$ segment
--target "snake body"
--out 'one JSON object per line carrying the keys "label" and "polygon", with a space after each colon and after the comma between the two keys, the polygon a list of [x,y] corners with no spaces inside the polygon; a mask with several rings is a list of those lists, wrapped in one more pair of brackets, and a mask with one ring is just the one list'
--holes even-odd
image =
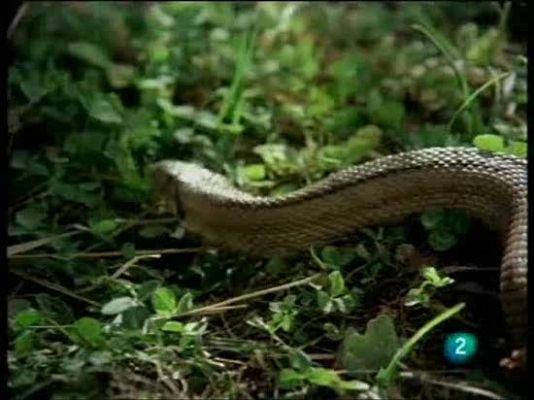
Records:
{"label": "snake body", "polygon": [[422,149],[383,157],[330,174],[327,178],[281,197],[255,197],[236,188],[224,177],[194,164],[171,160],[158,162],[153,170],[157,191],[170,207],[183,213],[188,229],[203,236],[210,242],[238,251],[261,255],[270,255],[284,249],[299,250],[343,236],[365,226],[380,225],[398,222],[408,215],[436,208],[452,208],[466,210],[500,233],[503,245],[500,279],[502,306],[512,343],[519,346],[526,344],[527,322],[527,185],[526,160],[507,155],[482,152],[474,148],[456,147]]}

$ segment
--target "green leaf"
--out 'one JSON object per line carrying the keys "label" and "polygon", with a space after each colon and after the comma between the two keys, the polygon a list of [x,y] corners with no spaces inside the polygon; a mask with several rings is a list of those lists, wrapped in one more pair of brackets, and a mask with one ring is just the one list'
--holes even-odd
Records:
{"label": "green leaf", "polygon": [[136,71],[132,66],[126,65],[116,64],[112,64],[107,70],[107,76],[110,83],[112,87],[118,89],[126,87],[133,83],[135,76]]}
{"label": "green leaf", "polygon": [[97,182],[82,182],[77,185],[81,190],[86,191],[92,191],[98,189],[100,186],[101,185]]}
{"label": "green leaf", "polygon": [[382,135],[382,131],[376,125],[368,125],[358,130],[355,135],[348,140],[346,144],[347,153],[346,162],[350,164],[356,163],[363,157],[368,155],[380,145]]}
{"label": "green leaf", "polygon": [[395,100],[389,99],[388,98],[384,99],[380,93],[376,89],[369,95],[368,108],[368,112],[373,123],[386,128],[400,129],[405,117],[405,109],[403,104]]}
{"label": "green leaf", "polygon": [[303,383],[306,382],[306,375],[293,369],[282,369],[279,374],[278,380],[281,387],[290,389]]}
{"label": "green leaf", "polygon": [[111,233],[119,227],[120,223],[120,219],[103,219],[105,220],[92,221],[89,223],[89,227],[94,234],[101,235],[106,235]]}
{"label": "green leaf", "polygon": [[433,231],[429,234],[428,241],[432,248],[437,251],[444,251],[448,250],[454,246],[455,246],[458,240],[456,236],[448,231],[438,230],[440,231]]}
{"label": "green leaf", "polygon": [[405,133],[401,134],[403,141],[413,149],[417,149],[431,147],[437,147],[458,146],[464,144],[463,139],[459,136],[450,132],[448,127],[446,125],[432,124],[427,123],[411,134]]}
{"label": "green leaf", "polygon": [[467,50],[466,55],[468,60],[478,65],[485,66],[492,63],[497,53],[502,48],[503,40],[497,28],[491,28],[482,36]]}
{"label": "green leaf", "polygon": [[317,301],[318,305],[323,312],[327,314],[331,312],[333,308],[333,304],[329,295],[325,292],[321,290],[317,291]]}
{"label": "green leaf", "polygon": [[298,185],[294,183],[284,183],[279,185],[272,189],[271,194],[273,196],[283,196],[295,191],[299,189]]}
{"label": "green leaf", "polygon": [[320,148],[318,152],[319,159],[322,161],[322,165],[324,165],[324,168],[334,168],[342,164],[346,164],[349,153],[347,146],[337,145],[327,145]]}
{"label": "green leaf", "polygon": [[160,237],[168,233],[169,233],[169,229],[164,226],[160,225],[149,225],[144,227],[139,231],[139,235],[144,238],[151,239],[155,238]]}
{"label": "green leaf", "polygon": [[493,152],[500,152],[504,150],[504,139],[502,136],[490,134],[483,134],[481,135],[477,135],[473,140],[474,145],[481,150]]}
{"label": "green leaf", "polygon": [[420,219],[423,226],[428,230],[432,230],[437,228],[442,225],[445,218],[444,210],[431,210],[422,214]]}
{"label": "green leaf", "polygon": [[103,158],[104,146],[107,136],[102,133],[92,131],[90,132],[83,132],[83,134],[72,134],[67,136],[64,143],[64,151],[73,157],[89,162],[94,162],[96,157]]}
{"label": "green leaf", "polygon": [[175,294],[172,290],[168,288],[162,287],[155,290],[152,296],[152,304],[156,312],[161,315],[169,316],[177,312],[177,306]]}
{"label": "green leaf", "polygon": [[182,296],[179,301],[175,311],[177,313],[183,313],[193,309],[193,295],[189,292],[188,292]]}
{"label": "green leaf", "polygon": [[27,369],[22,370],[18,369],[10,372],[9,382],[9,386],[13,388],[22,388],[32,386],[36,383],[38,376],[37,372]]}
{"label": "green leaf", "polygon": [[443,225],[444,228],[446,228],[445,230],[449,231],[453,234],[458,235],[465,234],[469,228],[470,224],[470,219],[467,213],[461,210],[445,210]]}
{"label": "green leaf", "polygon": [[201,335],[206,331],[207,327],[207,323],[204,317],[201,321],[189,322],[184,325],[184,334],[192,336]]}
{"label": "green leaf", "polygon": [[382,130],[378,126],[374,125],[367,125],[358,129],[356,133],[356,137],[367,140],[371,144],[374,146],[378,146],[381,142],[383,134]]}
{"label": "green leaf", "polygon": [[29,160],[28,164],[26,167],[26,172],[35,175],[48,177],[50,176],[50,172],[48,167],[43,163],[33,159]]}
{"label": "green leaf", "polygon": [[328,130],[329,130],[336,134],[336,136],[341,135],[346,135],[352,133],[354,129],[354,127],[362,125],[365,118],[364,113],[360,108],[344,105],[343,109],[337,111],[333,111],[331,118],[327,118],[325,122],[327,123]]}
{"label": "green leaf", "polygon": [[294,320],[297,314],[298,314],[298,310],[295,306],[296,296],[292,295],[289,295],[284,298],[283,302],[272,302],[269,304],[269,308],[273,315],[269,324],[275,332],[280,328],[286,332],[290,332],[293,328],[294,324]]}
{"label": "green leaf", "polygon": [[321,386],[333,387],[337,387],[341,380],[335,371],[330,369],[320,368],[312,368],[308,371],[306,371],[306,376],[308,381],[313,384]]}
{"label": "green leaf", "polygon": [[356,250],[351,248],[344,248],[332,246],[325,246],[321,252],[321,256],[325,263],[337,267],[343,267],[349,264],[354,260],[357,255]]}
{"label": "green leaf", "polygon": [[248,180],[253,181],[259,181],[264,180],[266,176],[266,172],[265,165],[263,164],[252,164],[242,167],[241,170],[242,172]]}
{"label": "green leaf", "polygon": [[369,391],[371,386],[367,383],[362,381],[354,380],[347,381],[343,380],[340,380],[337,384],[338,388],[343,390],[364,391]]}
{"label": "green leaf", "polygon": [[336,297],[344,293],[346,289],[345,288],[345,284],[344,279],[342,275],[339,271],[333,271],[328,275],[329,283],[329,290],[330,294],[332,297]]}
{"label": "green leaf", "polygon": [[509,154],[511,154],[521,158],[526,158],[527,156],[527,142],[511,141],[504,151]]}
{"label": "green leaf", "polygon": [[352,390],[363,391],[368,390],[370,386],[367,383],[355,380],[349,381],[343,380],[334,370],[323,368],[310,368],[302,372],[297,371],[293,369],[281,369],[279,376],[279,383],[281,387],[288,388],[292,388],[307,383],[315,385],[329,387],[335,390]]}
{"label": "green leaf", "polygon": [[333,88],[339,103],[345,102],[347,98],[357,93],[360,89],[365,65],[363,64],[360,56],[356,54],[350,54],[350,53],[337,60],[330,64],[328,71],[333,77],[336,80]]}
{"label": "green leaf", "polygon": [[331,95],[325,91],[320,89],[315,86],[311,86],[308,97],[309,98],[309,102],[307,110],[307,115],[311,117],[317,117],[315,118],[323,117],[331,112],[335,105],[334,101]]}
{"label": "green leaf", "polygon": [[399,347],[399,342],[392,319],[389,315],[383,314],[368,322],[365,334],[363,335],[350,328],[346,332],[345,337],[340,348],[339,356],[340,360],[344,367],[350,371],[365,370],[377,370],[387,365]]}
{"label": "green leaf", "polygon": [[386,127],[394,129],[400,129],[404,120],[405,114],[405,110],[404,105],[400,102],[392,100],[387,100],[383,105],[381,109],[373,115],[377,123],[381,124]]}
{"label": "green leaf", "polygon": [[183,333],[184,329],[184,324],[176,321],[167,321],[161,328],[161,330],[169,332],[179,333]]}
{"label": "green leaf", "polygon": [[424,268],[422,272],[422,276],[428,281],[433,284],[440,281],[442,279],[441,278],[434,267],[426,267],[428,268]]}
{"label": "green leaf", "polygon": [[67,49],[70,54],[94,66],[103,68],[107,68],[111,66],[112,62],[106,53],[99,47],[91,43],[85,42],[75,42],[73,43],[69,43]]}
{"label": "green leaf", "polygon": [[255,146],[253,151],[260,156],[269,169],[280,175],[289,174],[298,170],[297,159],[297,153],[295,149],[284,144],[267,144],[263,145]]}
{"label": "green leaf", "polygon": [[30,231],[41,227],[46,217],[46,211],[39,207],[31,206],[18,212],[15,217],[15,221],[21,226]]}
{"label": "green leaf", "polygon": [[81,339],[85,343],[92,347],[96,347],[104,343],[104,339],[102,331],[102,327],[99,321],[95,319],[87,317],[85,317],[76,321],[73,326],[76,336]]}
{"label": "green leaf", "polygon": [[356,137],[349,139],[346,145],[348,150],[348,157],[347,161],[351,164],[358,162],[361,158],[368,155],[375,149],[376,145],[373,141],[367,138],[361,137]]}
{"label": "green leaf", "polygon": [[330,387],[336,390],[356,390],[360,391],[369,390],[370,386],[367,383],[355,380],[350,381],[346,381],[341,378],[334,370],[322,368],[311,368],[306,373],[307,380],[312,384]]}
{"label": "green leaf", "polygon": [[456,244],[458,239],[457,236],[466,233],[470,225],[470,218],[466,213],[460,210],[443,210],[434,210],[424,213],[421,217],[421,221],[424,227],[430,231],[428,240],[433,249],[440,251],[448,250]]}
{"label": "green leaf", "polygon": [[265,266],[265,269],[266,273],[274,275],[288,269],[288,265],[287,261],[284,258],[279,255],[275,255],[269,260]]}
{"label": "green leaf", "polygon": [[337,310],[343,313],[347,313],[353,309],[356,305],[358,301],[358,299],[357,295],[353,293],[350,293],[343,296],[332,299],[332,301],[335,306]]}
{"label": "green leaf", "polygon": [[294,368],[298,370],[305,370],[311,367],[312,361],[308,355],[302,350],[295,348],[290,349],[289,359],[290,365]]}
{"label": "green leaf", "polygon": [[126,297],[119,297],[112,300],[104,305],[101,310],[101,313],[105,315],[115,315],[121,313],[129,308],[137,306],[137,302],[133,298],[125,296]]}
{"label": "green leaf", "polygon": [[16,329],[23,330],[31,326],[40,324],[43,318],[40,312],[33,309],[25,309],[17,314],[14,321],[14,325]]}
{"label": "green leaf", "polygon": [[35,344],[35,333],[32,331],[25,331],[15,339],[14,349],[18,356],[22,356],[26,355],[32,351],[33,351]]}
{"label": "green leaf", "polygon": [[[76,203],[80,203],[88,207],[95,207],[101,200],[100,194],[93,189],[88,189],[83,187],[81,183],[77,184],[69,184],[61,182],[55,179],[50,182],[50,189],[52,193],[66,200],[71,201]],[[97,184],[99,187],[99,184],[95,182],[92,182]]]}
{"label": "green leaf", "polygon": [[110,123],[117,124],[122,123],[122,116],[116,108],[108,99],[103,96],[97,96],[89,101],[87,108],[87,110],[90,116],[102,122],[106,123]]}
{"label": "green leaf", "polygon": [[131,243],[127,242],[123,244],[123,245],[121,248],[121,252],[124,256],[125,258],[130,259],[136,256],[136,251],[134,245]]}
{"label": "green leaf", "polygon": [[292,315],[284,314],[283,314],[280,325],[283,331],[288,332],[292,331],[294,320]]}
{"label": "green leaf", "polygon": [[420,288],[411,288],[405,297],[404,305],[408,307],[412,307],[419,304],[426,305],[430,302],[430,297],[428,293],[424,289]]}
{"label": "green leaf", "polygon": [[149,280],[142,283],[139,287],[137,291],[137,297],[140,301],[144,301],[151,297],[154,291],[158,288],[160,284],[160,280],[152,279],[154,280]]}
{"label": "green leaf", "polygon": [[428,283],[435,287],[442,287],[447,285],[453,282],[453,280],[446,276],[442,277],[434,267],[425,267],[422,271],[422,275]]}
{"label": "green leaf", "polygon": [[151,315],[150,311],[143,305],[137,305],[124,310],[121,314],[122,319],[121,326],[124,329],[132,330],[137,331],[143,328],[145,322]]}
{"label": "green leaf", "polygon": [[20,87],[23,92],[29,100],[35,103],[45,96],[48,92],[48,90],[39,80],[34,78],[35,79],[25,79],[20,82]]}

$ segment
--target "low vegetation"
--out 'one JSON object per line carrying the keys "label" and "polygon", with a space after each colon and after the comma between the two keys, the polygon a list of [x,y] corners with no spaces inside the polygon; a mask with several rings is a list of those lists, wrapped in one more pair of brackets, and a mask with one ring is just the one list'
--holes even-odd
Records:
{"label": "low vegetation", "polygon": [[[8,238],[9,280],[9,388],[12,399],[189,398],[379,398],[431,399],[513,398],[514,390],[498,368],[498,359],[507,355],[497,293],[499,253],[495,235],[464,213],[441,210],[410,218],[401,225],[366,229],[345,240],[289,257],[257,259],[207,248],[153,199],[149,172],[151,163],[166,158],[194,161],[228,176],[237,186],[256,194],[277,195],[293,191],[344,167],[401,151],[434,146],[472,146],[526,157],[526,43],[508,32],[510,3],[361,3],[262,2],[258,3],[29,2],[10,40],[13,57],[8,76],[9,227]],[[480,334],[480,353],[467,368],[453,372],[442,356],[445,334],[464,330]]]}

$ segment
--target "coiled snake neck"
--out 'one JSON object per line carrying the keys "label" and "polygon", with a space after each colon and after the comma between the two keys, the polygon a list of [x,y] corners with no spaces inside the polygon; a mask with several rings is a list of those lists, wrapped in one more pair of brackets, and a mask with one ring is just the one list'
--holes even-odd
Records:
{"label": "coiled snake neck", "polygon": [[435,208],[453,208],[466,210],[499,232],[503,245],[500,279],[502,306],[512,345],[526,345],[527,323],[527,161],[510,155],[484,153],[474,148],[456,147],[423,149],[384,157],[334,173],[322,180],[302,189],[280,197],[259,197],[238,190],[224,177],[194,164],[171,160],[158,162],[154,168],[154,179],[157,192],[170,208],[184,213],[188,229],[201,235],[208,241],[233,250],[260,255],[270,255],[284,249],[299,250],[343,236],[362,227],[398,222],[406,216]]}

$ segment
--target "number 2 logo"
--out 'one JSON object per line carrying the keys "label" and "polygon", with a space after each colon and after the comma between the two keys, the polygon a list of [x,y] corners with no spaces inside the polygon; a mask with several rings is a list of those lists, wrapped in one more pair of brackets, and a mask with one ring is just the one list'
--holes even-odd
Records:
{"label": "number 2 logo", "polygon": [[460,365],[468,363],[476,355],[478,348],[478,338],[473,334],[465,332],[457,332],[447,336],[444,345],[444,354],[449,362],[456,365]]}
{"label": "number 2 logo", "polygon": [[455,354],[458,355],[465,355],[467,354],[465,350],[466,343],[466,339],[463,337],[459,337],[455,339],[455,344],[457,345],[455,349]]}

